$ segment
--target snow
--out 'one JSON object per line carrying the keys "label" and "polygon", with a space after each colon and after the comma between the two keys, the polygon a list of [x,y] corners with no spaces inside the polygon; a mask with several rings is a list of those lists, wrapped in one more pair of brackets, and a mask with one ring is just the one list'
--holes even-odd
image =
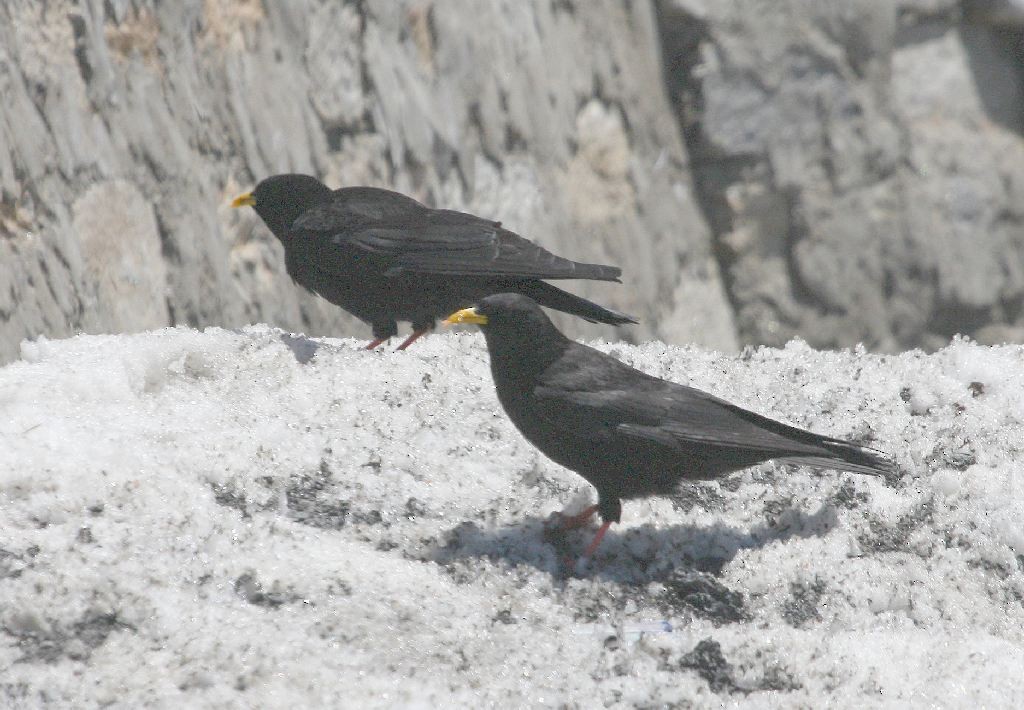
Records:
{"label": "snow", "polygon": [[579,510],[594,496],[585,481],[545,459],[514,430],[496,402],[482,340],[476,333],[432,335],[405,352],[364,352],[354,339],[311,340],[262,326],[239,331],[167,329],[149,333],[23,343],[21,360],[0,371],[0,705],[207,707],[435,707],[443,705],[627,706],[661,704],[754,707],[1024,707],[1024,488],[1024,346],[983,347],[958,339],[936,354],[871,355],[860,351],[818,352],[801,343],[731,355],[654,343],[596,345],[655,375],[688,383],[792,424],[870,443],[895,455],[903,472],[898,482],[767,464],[715,482],[687,486],[674,497],[629,501],[587,570],[567,575],[560,558],[583,550],[593,527],[555,546],[541,537],[544,519],[567,504]]}

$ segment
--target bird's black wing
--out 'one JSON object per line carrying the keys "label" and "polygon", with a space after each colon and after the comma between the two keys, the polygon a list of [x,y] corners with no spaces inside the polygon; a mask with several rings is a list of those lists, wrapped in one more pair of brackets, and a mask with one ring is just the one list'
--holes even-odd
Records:
{"label": "bird's black wing", "polygon": [[621,270],[615,267],[574,262],[555,255],[503,227],[499,223],[456,211],[430,209],[398,193],[370,188],[347,188],[336,191],[334,200],[303,213],[292,229],[315,233],[319,239],[327,238],[335,248],[360,251],[378,257],[385,265],[388,276],[408,272],[429,274],[550,279],[575,278],[618,280]]}
{"label": "bird's black wing", "polygon": [[500,223],[486,220],[464,213],[447,210],[432,210],[424,222],[418,224],[412,239],[406,238],[401,226],[396,229],[368,230],[364,238],[367,245],[375,249],[394,250],[394,270],[437,274],[549,279],[578,278],[605,280],[617,280],[622,271],[615,267],[577,262],[558,256],[502,227]]}
{"label": "bird's black wing", "polygon": [[789,427],[713,398],[703,399],[691,393],[644,391],[629,389],[607,390],[598,392],[565,390],[558,388],[540,387],[534,390],[542,418],[550,425],[566,432],[593,439],[602,438],[614,433],[629,439],[642,439],[671,448],[686,444],[701,444],[789,455],[821,453],[812,442],[786,436],[784,430]]}
{"label": "bird's black wing", "polygon": [[788,426],[744,409],[702,391],[649,376],[593,349],[578,345],[570,349],[563,361],[549,371],[534,390],[536,414],[555,430],[593,440],[617,435],[673,448],[685,444],[707,444],[787,456],[823,454],[822,444],[838,441]]}
{"label": "bird's black wing", "polygon": [[[387,239],[374,238],[378,230],[387,229],[397,232],[392,241],[399,241],[414,229],[416,224],[424,220],[430,209],[419,202],[398,192],[372,187],[354,187],[335,190],[329,200],[306,211],[291,225],[287,247],[294,253],[304,255],[304,266],[325,276],[349,278],[353,267],[377,273],[386,273],[394,266],[394,248],[387,249]],[[399,231],[394,225],[407,225]]]}

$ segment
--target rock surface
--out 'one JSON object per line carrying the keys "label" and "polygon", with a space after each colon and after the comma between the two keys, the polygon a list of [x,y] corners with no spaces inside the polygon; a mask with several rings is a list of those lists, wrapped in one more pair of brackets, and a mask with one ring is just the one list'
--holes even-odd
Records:
{"label": "rock surface", "polygon": [[798,333],[819,347],[863,343],[883,350],[939,345],[958,332],[985,337],[984,326],[1002,324],[1001,335],[1020,340],[1024,332],[1024,19],[1019,2],[869,2],[663,0],[658,6],[668,84],[693,157],[693,170],[734,307],[741,341],[781,344]]}
{"label": "rock surface", "polygon": [[983,340],[1024,340],[1024,8],[1018,0],[906,0],[817,3],[810,0],[505,1],[472,6],[457,2],[194,0],[169,4],[145,0],[11,0],[0,5],[0,343],[0,363],[17,356],[18,341],[44,334],[137,330],[165,324],[238,326],[259,321],[316,335],[366,334],[366,327],[294,287],[284,272],[280,248],[254,215],[228,210],[226,200],[273,171],[317,173],[332,185],[389,185],[427,202],[488,216],[568,257],[621,264],[625,284],[567,284],[575,291],[641,317],[642,326],[615,331],[561,319],[574,335],[693,342],[730,351],[742,343],[782,343],[798,333],[815,346],[936,347],[959,331]]}

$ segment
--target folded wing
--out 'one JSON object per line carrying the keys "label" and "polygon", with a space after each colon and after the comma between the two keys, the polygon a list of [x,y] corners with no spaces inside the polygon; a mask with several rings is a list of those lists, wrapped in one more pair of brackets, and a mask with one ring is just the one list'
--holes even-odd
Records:
{"label": "folded wing", "polygon": [[408,272],[429,274],[548,279],[577,278],[616,281],[622,271],[615,267],[575,262],[558,256],[502,227],[499,223],[452,210],[432,210],[400,194],[372,188],[347,188],[335,192],[335,200],[304,213],[292,226],[296,238],[316,239],[323,250],[353,250],[378,258],[388,276]]}
{"label": "folded wing", "polygon": [[597,441],[617,436],[669,449],[695,445],[721,446],[764,454],[765,459],[774,458],[818,467],[827,466],[865,473],[883,473],[892,469],[892,463],[871,449],[789,426],[749,411],[701,391],[648,376],[598,352],[588,349],[589,353],[574,355],[573,377],[558,376],[535,390],[539,416],[549,425],[566,433]]}

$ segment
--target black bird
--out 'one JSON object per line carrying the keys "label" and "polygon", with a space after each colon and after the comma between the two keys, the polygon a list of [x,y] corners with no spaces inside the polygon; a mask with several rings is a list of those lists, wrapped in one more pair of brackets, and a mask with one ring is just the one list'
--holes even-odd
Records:
{"label": "black bird", "polygon": [[710,479],[768,460],[875,475],[890,473],[894,466],[881,452],[779,423],[696,389],[650,376],[590,347],[572,341],[559,332],[534,301],[521,295],[506,293],[485,297],[476,306],[453,313],[444,324],[467,323],[480,325],[485,337],[498,398],[517,429],[549,458],[583,476],[597,489],[598,503],[575,516],[557,516],[561,530],[582,526],[597,512],[603,524],[582,558],[590,558],[611,524],[620,520],[621,500],[672,492],[682,480]]}
{"label": "black bird", "polygon": [[434,326],[436,319],[496,292],[516,292],[528,295],[541,304],[591,321],[615,325],[637,322],[631,317],[605,308],[546,283],[540,279],[584,279],[619,281],[620,268],[575,262],[557,256],[492,221],[461,212],[430,208],[398,192],[370,187],[352,187],[332,190],[315,178],[307,175],[281,174],[262,180],[253,191],[234,199],[232,207],[252,206],[285,248],[287,271],[294,281],[372,326],[374,340],[366,347],[370,350],[398,333],[396,321],[411,321],[413,334],[398,347],[402,350]]}

